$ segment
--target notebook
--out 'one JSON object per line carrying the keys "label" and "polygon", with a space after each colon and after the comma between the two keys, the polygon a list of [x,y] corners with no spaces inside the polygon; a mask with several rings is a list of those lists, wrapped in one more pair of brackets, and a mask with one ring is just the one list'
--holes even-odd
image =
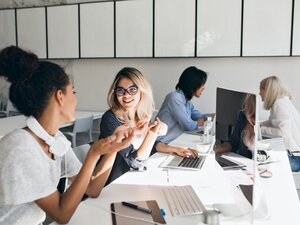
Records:
{"label": "notebook", "polygon": [[189,157],[182,157],[177,155],[173,155],[173,154],[168,156],[167,159],[160,164],[160,167],[167,168],[177,169],[196,170],[200,170],[205,161],[207,157],[211,152],[213,148],[215,141],[213,141],[210,145],[208,152],[205,154],[199,154],[197,158]]}

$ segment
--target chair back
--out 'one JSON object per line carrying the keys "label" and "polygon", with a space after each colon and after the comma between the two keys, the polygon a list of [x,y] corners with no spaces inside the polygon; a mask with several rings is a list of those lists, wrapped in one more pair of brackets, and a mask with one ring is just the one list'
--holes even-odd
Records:
{"label": "chair back", "polygon": [[93,119],[93,115],[88,117],[76,119],[74,123],[73,131],[70,133],[66,135],[68,135],[72,136],[72,145],[73,147],[77,146],[76,141],[77,143],[76,139],[77,133],[82,133],[87,132],[88,134],[89,139],[87,142],[89,143],[93,141],[92,135]]}
{"label": "chair back", "polygon": [[87,132],[91,130],[92,130],[93,122],[93,116],[91,116],[84,118],[76,119],[74,124],[73,133],[76,133]]}
{"label": "chair back", "polygon": [[83,163],[84,162],[88,152],[90,148],[90,144],[85,144],[83,145],[78,146],[74,147],[73,146],[73,150],[75,154],[81,163]]}
{"label": "chair back", "polygon": [[8,99],[6,108],[7,114],[7,116],[14,116],[22,114],[17,110],[9,99]]}

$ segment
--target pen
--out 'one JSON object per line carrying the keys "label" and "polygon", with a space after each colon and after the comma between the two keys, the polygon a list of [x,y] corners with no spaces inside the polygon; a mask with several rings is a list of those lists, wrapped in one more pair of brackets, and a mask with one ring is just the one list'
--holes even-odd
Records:
{"label": "pen", "polygon": [[134,204],[127,202],[122,202],[122,205],[126,206],[130,208],[134,209],[150,214],[152,213],[152,210],[150,209],[144,208]]}

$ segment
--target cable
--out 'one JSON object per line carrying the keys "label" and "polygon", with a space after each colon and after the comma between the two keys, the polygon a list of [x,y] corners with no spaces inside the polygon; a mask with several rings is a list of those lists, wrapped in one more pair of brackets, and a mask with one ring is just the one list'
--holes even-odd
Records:
{"label": "cable", "polygon": [[115,215],[130,219],[136,220],[152,224],[157,225],[164,225],[164,224],[157,222],[144,219],[136,217],[130,216],[127,215],[114,212],[115,211],[108,210],[99,206],[92,204],[89,203],[88,206],[92,206],[100,209],[104,211],[105,212],[115,214]]}

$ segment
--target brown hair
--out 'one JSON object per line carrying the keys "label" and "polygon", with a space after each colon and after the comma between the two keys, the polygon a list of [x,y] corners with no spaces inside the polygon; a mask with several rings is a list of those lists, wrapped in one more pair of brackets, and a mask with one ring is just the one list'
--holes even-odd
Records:
{"label": "brown hair", "polygon": [[256,96],[252,94],[247,94],[245,97],[243,105],[243,110],[247,120],[247,124],[244,130],[244,135],[243,139],[245,144],[249,147],[252,145],[254,136],[255,134],[254,129],[256,117]]}

